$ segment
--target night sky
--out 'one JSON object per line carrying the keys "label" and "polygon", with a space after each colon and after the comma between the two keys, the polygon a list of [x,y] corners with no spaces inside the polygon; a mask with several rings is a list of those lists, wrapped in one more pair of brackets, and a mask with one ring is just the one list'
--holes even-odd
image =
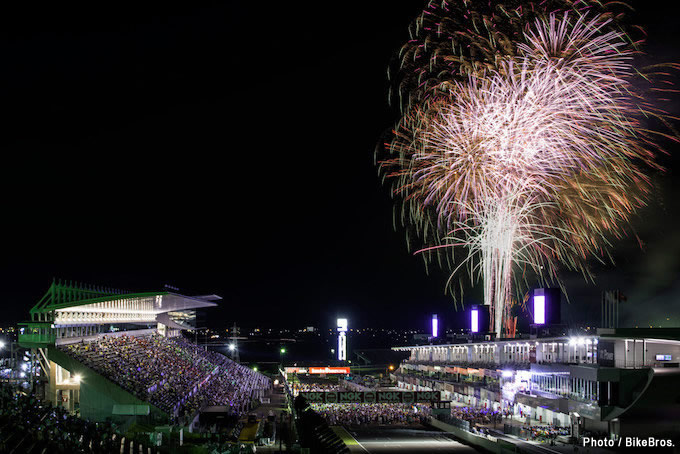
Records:
{"label": "night sky", "polygon": [[[426,274],[421,259],[407,252],[404,231],[393,229],[390,190],[380,182],[374,162],[374,147],[398,116],[387,104],[386,66],[396,50],[408,38],[407,26],[423,7],[423,1],[374,0],[370,2],[260,2],[184,3],[180,8],[167,3],[62,5],[0,5],[0,39],[3,123],[3,226],[0,295],[7,324],[23,320],[54,277],[138,291],[156,290],[169,283],[188,295],[215,293],[225,298],[209,319],[210,325],[328,326],[337,315],[348,316],[353,326],[426,328],[426,317],[436,311],[444,320],[457,318],[452,300],[444,294],[445,273]],[[596,284],[587,284],[581,277],[564,274],[571,302],[565,314],[568,322],[597,322],[601,290],[619,288],[628,296],[624,324],[680,326],[680,215],[679,147],[671,145],[662,161],[668,172],[653,176],[659,191],[633,226],[645,245],[642,250],[634,238],[616,243],[616,266],[596,266]],[[648,51],[651,60],[680,62],[679,35],[674,14],[663,13],[665,2],[639,2],[639,22],[649,30]],[[472,291],[468,301],[478,301],[482,293]],[[671,110],[680,112],[680,99]]]}

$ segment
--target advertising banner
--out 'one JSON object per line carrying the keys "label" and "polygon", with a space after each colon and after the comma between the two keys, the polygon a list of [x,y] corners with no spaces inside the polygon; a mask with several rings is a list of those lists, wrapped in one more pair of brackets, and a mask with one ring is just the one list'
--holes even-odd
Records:
{"label": "advertising banner", "polygon": [[309,367],[309,374],[350,374],[350,367]]}
{"label": "advertising banner", "polygon": [[349,391],[345,392],[301,392],[300,396],[304,397],[309,403],[422,403],[437,402],[441,401],[441,393],[438,391],[382,391],[360,392]]}
{"label": "advertising banner", "polygon": [[597,346],[597,363],[604,367],[615,367],[615,357],[614,352],[615,342],[607,340],[600,339]]}

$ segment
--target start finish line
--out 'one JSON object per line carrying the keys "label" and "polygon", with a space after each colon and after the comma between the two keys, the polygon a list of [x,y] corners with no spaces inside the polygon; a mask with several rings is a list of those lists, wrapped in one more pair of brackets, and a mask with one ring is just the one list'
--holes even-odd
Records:
{"label": "start finish line", "polygon": [[428,403],[441,401],[441,391],[380,391],[360,392],[348,391],[346,392],[301,392],[299,395],[306,399],[310,403]]}

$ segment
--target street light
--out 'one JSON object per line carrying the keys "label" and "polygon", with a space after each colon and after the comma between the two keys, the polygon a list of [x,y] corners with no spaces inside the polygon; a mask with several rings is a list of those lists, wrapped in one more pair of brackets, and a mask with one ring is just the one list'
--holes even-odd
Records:
{"label": "street light", "polygon": [[232,343],[231,345],[230,343],[228,347],[229,351],[234,351],[236,347],[235,344]]}
{"label": "street light", "polygon": [[283,363],[283,356],[286,352],[286,349],[282,347],[281,349],[280,347],[280,367],[282,367]]}

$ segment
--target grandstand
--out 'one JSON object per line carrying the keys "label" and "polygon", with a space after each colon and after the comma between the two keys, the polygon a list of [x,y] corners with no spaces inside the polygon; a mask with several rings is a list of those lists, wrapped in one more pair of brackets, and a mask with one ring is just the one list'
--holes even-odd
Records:
{"label": "grandstand", "polygon": [[182,331],[195,328],[196,310],[213,307],[220,298],[214,295],[195,297],[164,291],[160,292],[132,293],[77,284],[54,281],[45,295],[30,311],[31,321],[20,324],[19,345],[31,350],[31,360],[40,366],[34,380],[44,391],[45,399],[54,405],[93,421],[113,420],[120,424],[139,419],[152,424],[176,423],[190,424],[202,409],[219,406],[232,415],[238,416],[249,410],[252,401],[262,396],[272,385],[268,378],[217,353],[205,350],[184,338]]}

